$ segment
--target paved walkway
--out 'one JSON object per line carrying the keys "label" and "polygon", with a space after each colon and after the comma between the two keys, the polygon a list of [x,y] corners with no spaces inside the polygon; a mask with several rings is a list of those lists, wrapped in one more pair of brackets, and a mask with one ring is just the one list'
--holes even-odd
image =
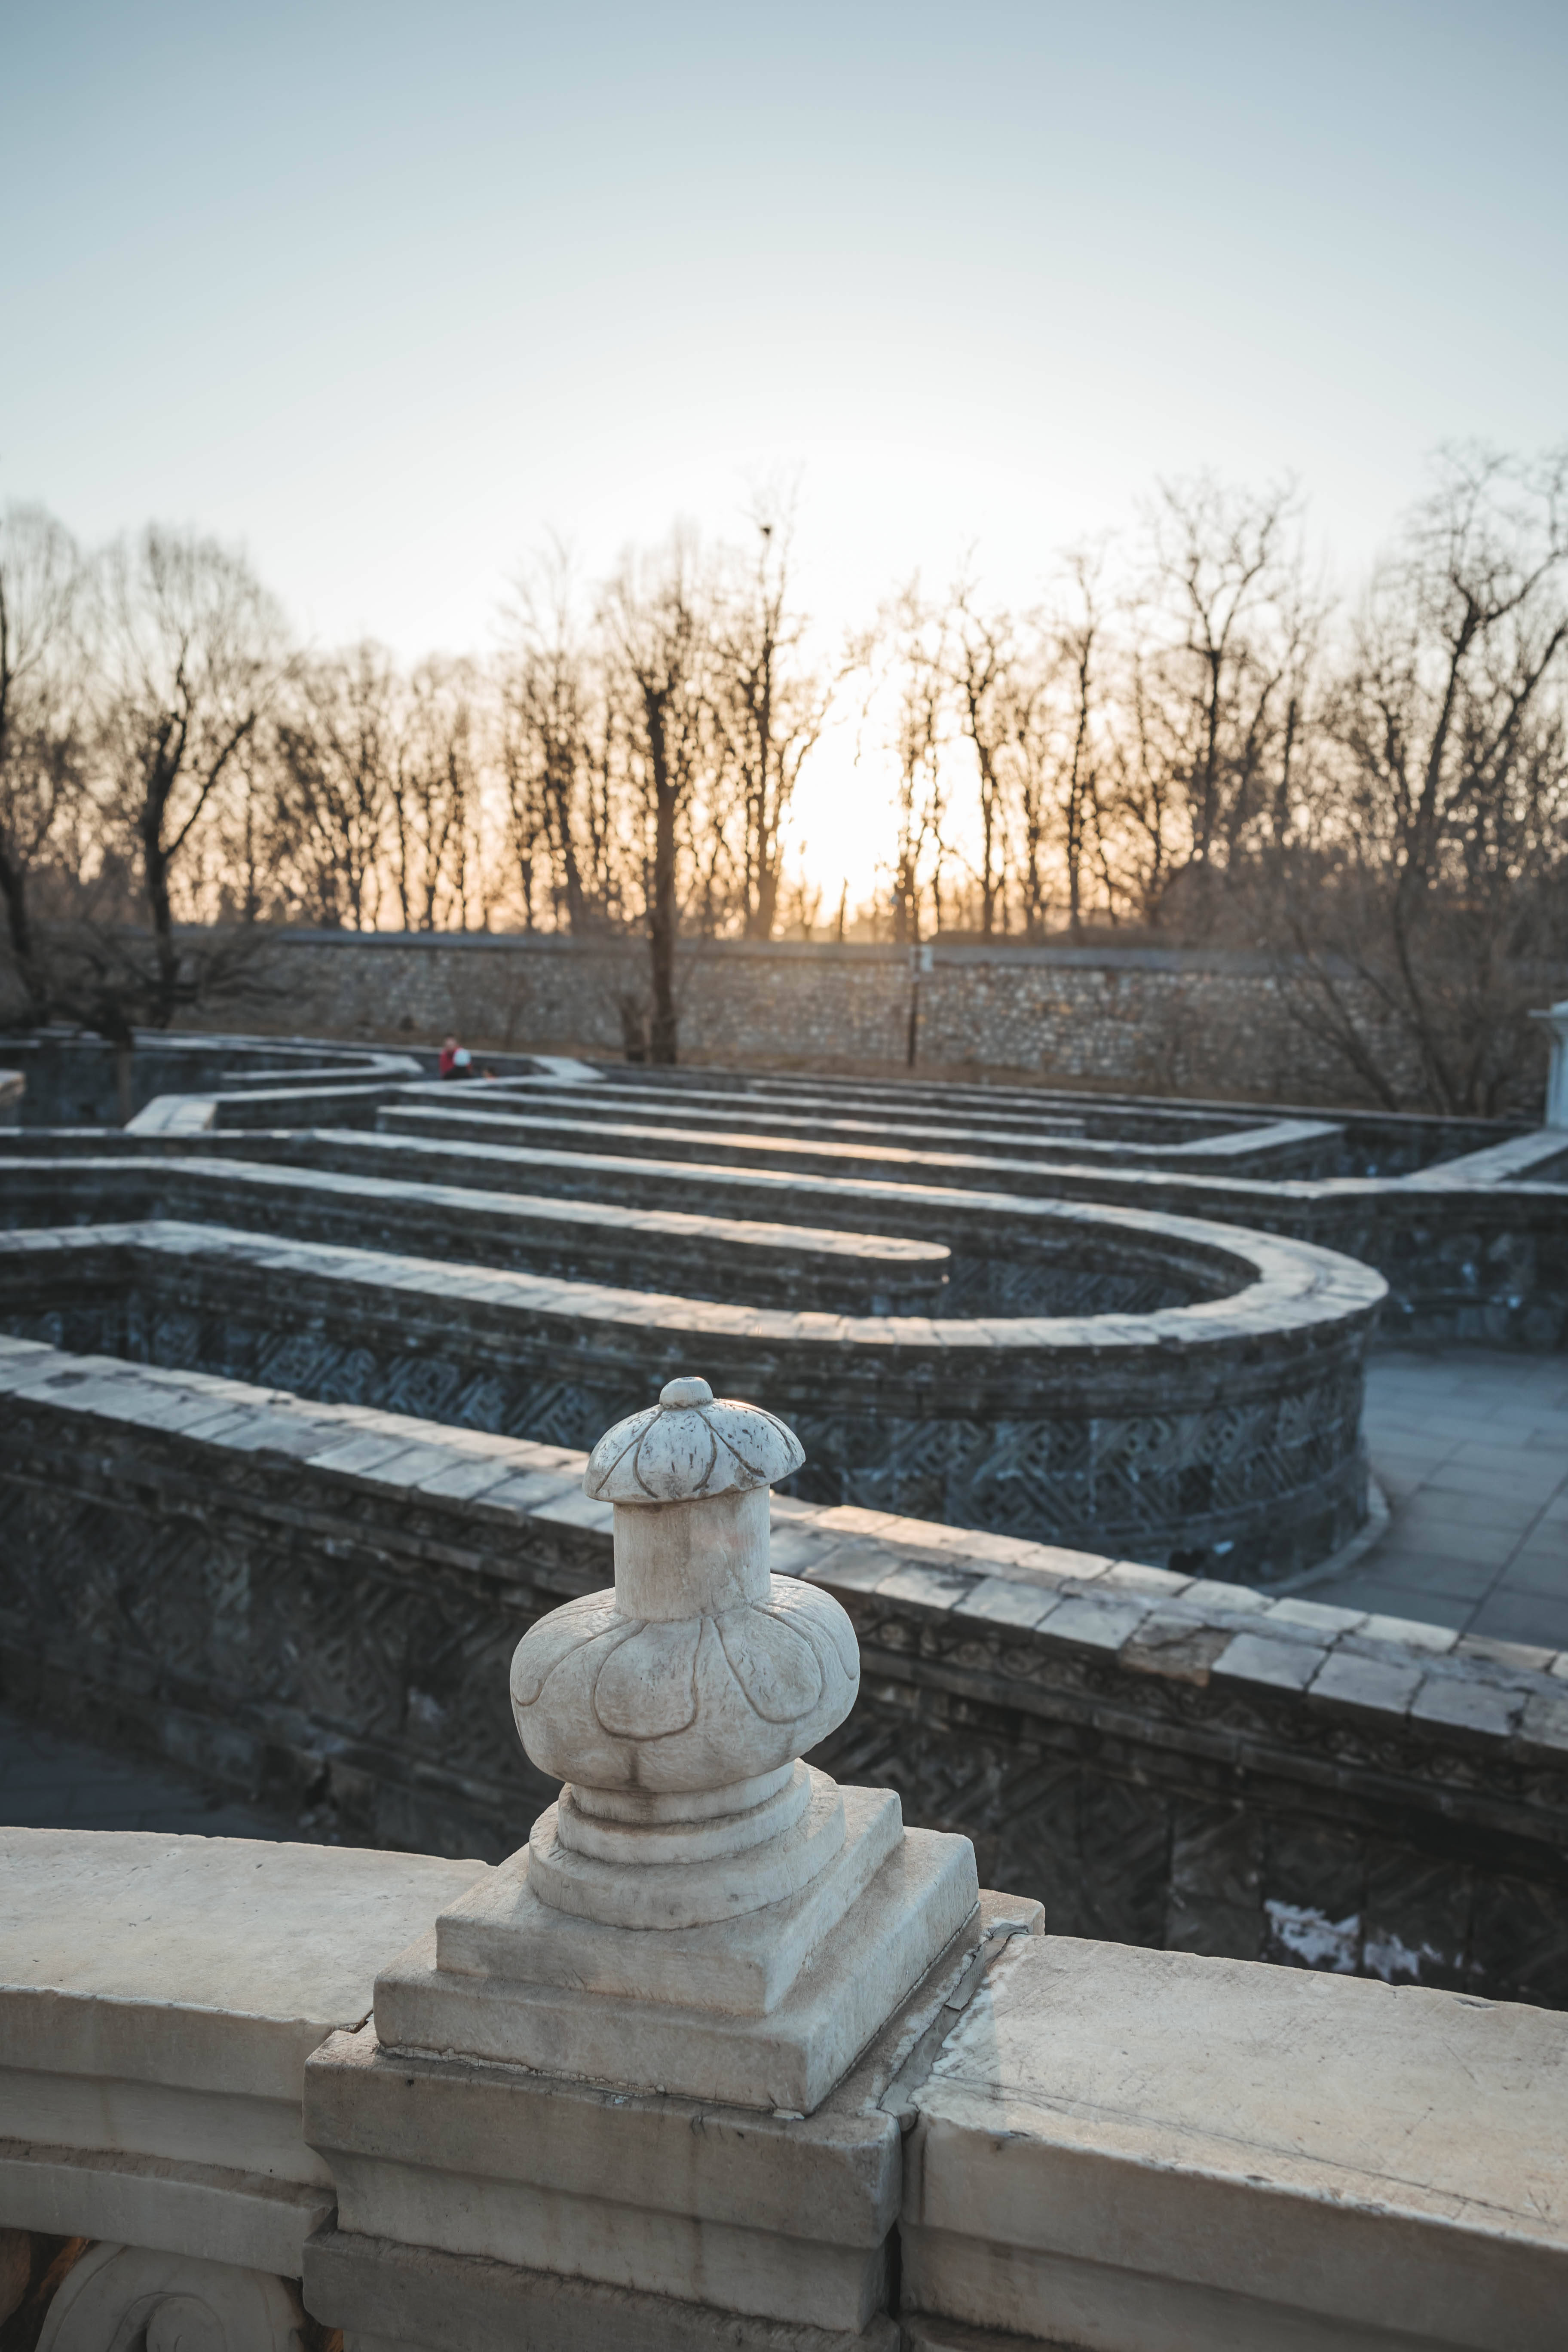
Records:
{"label": "paved walkway", "polygon": [[0,1707],[0,1825],[144,1831],[297,1841],[304,1834],[292,1820],[235,1801],[154,1761],[111,1752],[47,1728]]}
{"label": "paved walkway", "polygon": [[1369,1366],[1365,1425],[1373,1467],[1390,1502],[1389,1532],[1342,1578],[1311,1588],[1311,1598],[1452,1626],[1464,1633],[1568,1650],[1568,1357],[1521,1356],[1476,1349],[1376,1356]]}
{"label": "paved walkway", "polygon": [[[1532,1358],[1471,1349],[1377,1356],[1369,1370],[1366,1425],[1373,1465],[1392,1506],[1389,1531],[1348,1575],[1313,1588],[1310,1596],[1382,1613],[1418,1618],[1505,1640],[1568,1650],[1568,1357]],[[296,1822],[214,1794],[166,1766],[115,1755],[52,1733],[0,1708],[0,1823],[289,1839],[302,1835]]]}

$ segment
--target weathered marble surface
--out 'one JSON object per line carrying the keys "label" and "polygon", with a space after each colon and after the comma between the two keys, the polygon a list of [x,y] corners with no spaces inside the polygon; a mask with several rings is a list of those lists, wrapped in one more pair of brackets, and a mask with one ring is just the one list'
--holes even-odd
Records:
{"label": "weathered marble surface", "polygon": [[[566,2352],[989,2352],[1063,2342],[1125,2352],[1556,2352],[1568,2291],[1568,2019],[1505,2003],[1040,1936],[1033,1907],[992,1895],[826,2102],[805,2120],[651,2093],[609,2092],[513,2067],[386,2053],[365,2027],[328,2033],[303,2063],[302,2131],[313,2179],[299,2184],[231,2160],[268,2153],[257,2100],[229,2102],[227,2166],[211,2162],[214,2109],[192,2096],[181,2036],[144,2044],[146,2111],[156,2093],[180,2144],[162,2157],[24,2142],[0,2173],[0,2227],[100,2239],[59,2287],[42,2343],[53,2352],[96,2352],[149,2319],[226,2352],[301,2352],[311,2328],[343,2327],[355,2352],[503,2352],[523,2341]],[[212,2052],[231,2033],[246,2072],[260,2000],[302,2034],[319,2000],[287,1949],[321,1937],[360,1985],[384,1959],[384,1934],[449,1864],[335,1849],[236,1848],[276,1878],[260,1983],[250,1985],[259,1907],[235,1868],[191,1839],[164,1842],[157,1911],[202,1925],[202,2011]],[[34,2070],[69,2077],[83,2057],[68,2000],[135,2007],[147,1998],[140,1953],[106,1938],[85,1969],[91,1994],[57,1996],[34,2013]],[[136,1840],[58,1833],[56,1870],[80,1889],[101,1869],[104,1916],[133,1921]],[[108,2112],[128,2115],[122,2076],[79,2074]],[[268,2202],[292,2215],[292,2235],[259,2218]],[[49,1996],[47,1968],[19,1993]]]}
{"label": "weathered marble surface", "polygon": [[1210,1959],[1049,1938],[1010,1946],[914,2096],[920,2122],[906,2147],[902,2288],[907,2307],[1038,2340],[1146,2352],[1288,2345],[1297,2352],[1369,2352],[1384,2345],[1558,2352],[1568,2303],[1568,2020],[1535,2010]]}
{"label": "weathered marble surface", "polygon": [[369,2013],[375,1969],[483,1871],[479,1864],[228,1839],[6,1829],[0,1833],[0,2221],[32,2231],[94,2238],[297,2278],[303,2242],[332,2211],[331,2175],[302,2137],[300,2105],[304,2060],[331,2030],[354,2027]]}

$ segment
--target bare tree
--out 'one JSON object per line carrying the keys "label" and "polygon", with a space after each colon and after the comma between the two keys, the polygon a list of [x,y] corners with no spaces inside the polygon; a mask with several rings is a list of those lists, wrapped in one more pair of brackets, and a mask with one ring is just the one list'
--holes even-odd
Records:
{"label": "bare tree", "polygon": [[1164,485],[1149,520],[1152,574],[1142,615],[1140,746],[1146,768],[1163,768],[1157,795],[1168,811],[1180,806],[1185,819],[1184,864],[1204,892],[1202,907],[1213,903],[1208,879],[1257,813],[1277,721],[1277,701],[1289,662],[1279,644],[1279,611],[1281,600],[1300,604],[1300,567],[1290,535],[1297,513],[1289,486],[1256,496],[1226,490],[1207,477],[1189,485]]}
{"label": "bare tree", "polygon": [[1281,909],[1293,951],[1289,1002],[1383,1102],[1453,1112],[1494,1111],[1531,1057],[1525,1013],[1546,967],[1560,961],[1568,896],[1568,723],[1563,675],[1568,636],[1568,454],[1531,467],[1479,453],[1451,454],[1400,555],[1376,579],[1329,709],[1331,747],[1286,871]]}
{"label": "bare tree", "polygon": [[468,664],[433,661],[422,665],[411,677],[395,749],[391,791],[394,874],[405,929],[425,931],[468,927],[473,898],[472,859],[479,813],[479,777],[474,672]]}
{"label": "bare tree", "polygon": [[280,676],[281,623],[276,608],[242,558],[207,540],[152,527],[132,547],[112,549],[106,566],[105,629],[109,679],[103,747],[110,814],[135,844],[153,930],[154,974],[145,1013],[154,1026],[166,1026],[187,994],[175,933],[174,887],[181,858],[240,751],[262,719]]}
{"label": "bare tree", "polygon": [[1068,560],[1071,590],[1068,608],[1055,625],[1051,664],[1065,688],[1065,744],[1059,770],[1060,816],[1070,936],[1077,942],[1083,934],[1085,877],[1091,841],[1099,841],[1101,813],[1096,730],[1101,621],[1098,593],[1098,566],[1094,559],[1081,551]]}
{"label": "bare tree", "polygon": [[1168,882],[1175,854],[1173,840],[1175,782],[1166,758],[1157,717],[1158,696],[1141,647],[1133,646],[1124,654],[1120,689],[1110,700],[1106,745],[1108,817],[1116,840],[1114,853],[1105,852],[1104,875],[1108,901],[1113,910],[1119,898],[1137,919],[1156,929],[1162,921]]}
{"label": "bare tree", "polygon": [[711,784],[722,753],[714,722],[709,593],[692,542],[679,533],[660,557],[640,564],[629,559],[606,593],[602,615],[627,715],[627,772],[647,845],[646,919],[650,952],[651,1010],[647,1032],[647,1057],[656,1064],[673,1065],[679,1057],[675,956],[679,927],[679,861],[681,835],[701,787]]}
{"label": "bare tree", "polygon": [[28,885],[51,847],[60,846],[68,818],[79,809],[84,782],[89,672],[83,625],[84,564],[64,527],[40,508],[13,505],[0,520],[0,896],[4,900],[11,959],[31,1018],[43,1019],[50,1008],[46,957],[39,950]]}
{"label": "bare tree", "polygon": [[806,621],[790,608],[791,516],[785,504],[773,499],[761,501],[753,519],[759,542],[750,570],[720,598],[715,622],[714,715],[726,744],[730,771],[737,781],[742,832],[740,861],[742,929],[746,938],[772,938],[778,917],[785,820],[803,764],[820,738],[833,688],[800,664]]}
{"label": "bare tree", "polygon": [[501,709],[500,762],[507,800],[509,835],[522,886],[527,928],[533,929],[534,867],[542,862],[550,870],[552,910],[558,926],[577,934],[590,927],[590,897],[582,865],[581,830],[593,836],[594,742],[591,713],[595,700],[590,656],[574,622],[572,572],[566,551],[557,542],[521,582],[514,608],[515,637],[499,666]]}
{"label": "bare tree", "polygon": [[404,700],[403,683],[389,653],[365,641],[342,653],[301,663],[290,682],[277,719],[280,858],[290,896],[306,919],[328,929],[373,929],[381,909]]}
{"label": "bare tree", "polygon": [[1007,753],[1016,740],[1014,709],[1018,695],[1017,662],[1011,621],[1005,615],[984,616],[976,610],[973,583],[960,583],[953,593],[942,634],[942,666],[957,707],[961,731],[973,748],[977,770],[981,856],[977,874],[982,936],[990,938],[995,929],[999,898],[1005,929],[1005,789]]}
{"label": "bare tree", "polygon": [[935,928],[940,929],[942,869],[947,848],[942,834],[948,806],[945,760],[949,674],[944,666],[942,616],[923,605],[917,583],[911,583],[884,615],[881,634],[868,642],[863,658],[876,662],[882,675],[872,679],[873,692],[891,697],[888,744],[896,763],[895,806],[896,831],[892,871],[893,938],[896,943],[915,946],[921,938],[921,901],[928,889],[932,896]]}

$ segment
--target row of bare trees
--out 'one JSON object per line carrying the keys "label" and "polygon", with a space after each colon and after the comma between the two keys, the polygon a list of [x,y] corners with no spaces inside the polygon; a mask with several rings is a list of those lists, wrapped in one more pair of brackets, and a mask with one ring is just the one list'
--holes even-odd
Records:
{"label": "row of bare trees", "polygon": [[47,513],[13,508],[0,532],[0,876],[11,969],[28,1018],[64,1014],[124,1034],[132,1020],[160,1024],[254,956],[254,928],[278,919],[353,929],[548,929],[583,935],[646,929],[652,952],[647,1049],[661,1061],[676,1053],[675,942],[682,927],[769,939],[784,913],[786,818],[797,778],[830,699],[790,599],[786,528],[763,514],[749,554],[706,555],[683,534],[581,600],[563,557],[541,564],[518,595],[500,649],[488,659],[432,659],[408,670],[373,643],[326,655],[290,649],[278,610],[240,558],[203,539],[158,530],[89,561]]}
{"label": "row of bare trees", "polygon": [[765,940],[821,912],[786,859],[796,786],[829,731],[889,814],[880,880],[868,904],[837,908],[839,937],[1142,938],[1262,951],[1288,1008],[1374,1100],[1454,1111],[1498,1108],[1525,1055],[1526,1012],[1563,973],[1568,804],[1568,464],[1455,455],[1357,604],[1337,608],[1307,570],[1293,493],[1237,494],[1206,480],[1162,491],[1135,540],[1073,556],[1037,610],[1000,610],[969,576],[938,597],[911,583],[833,658],[816,644],[792,594],[788,514],[761,509],[744,549],[706,551],[684,533],[585,592],[558,552],[532,570],[489,656],[402,666],[378,646],[301,653],[244,560],[205,540],[155,530],[90,560],[39,509],[11,509],[0,529],[0,890],[17,1004],[28,1018],[72,1017],[122,1037],[243,973],[269,922],[418,930],[500,928],[647,937],[648,989],[626,1006],[628,1041],[662,1062],[677,1054],[676,941],[682,930]]}
{"label": "row of bare trees", "polygon": [[865,654],[870,715],[897,763],[890,906],[894,938],[941,929],[1077,940],[1111,927],[1131,939],[1247,949],[1266,956],[1285,1007],[1363,1094],[1388,1107],[1487,1113],[1524,1099],[1519,1077],[1534,1061],[1528,1013],[1568,976],[1568,457],[1528,464],[1460,452],[1444,461],[1436,486],[1355,604],[1339,611],[1307,572],[1290,491],[1240,497],[1208,482],[1163,491],[1115,583],[1106,550],[1071,561],[1054,603],[1024,618],[985,607],[967,582],[932,603],[912,587],[889,606]]}

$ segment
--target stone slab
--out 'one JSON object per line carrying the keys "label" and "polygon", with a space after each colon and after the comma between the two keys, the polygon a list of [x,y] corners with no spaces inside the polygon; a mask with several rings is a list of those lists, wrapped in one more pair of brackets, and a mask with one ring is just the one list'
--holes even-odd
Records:
{"label": "stone slab", "polygon": [[105,2153],[7,2139],[0,2142],[0,2215],[6,2225],[58,2236],[79,2236],[211,2260],[287,2277],[300,2277],[304,2244],[333,2214],[332,2189],[279,2180],[256,2173],[150,2157]]}
{"label": "stone slab", "polygon": [[306,2252],[304,2298],[308,2310],[322,2326],[345,2327],[345,2352],[900,2352],[899,2324],[882,2315],[862,2330],[826,2330],[752,2317],[636,2291],[362,2237],[332,2229],[312,2241]]}
{"label": "stone slab", "polygon": [[933,2032],[945,2032],[972,1994],[972,1964],[990,1965],[1010,1937],[1043,1932],[1043,1909],[1034,1900],[983,1891],[976,1909],[825,2102],[811,2116],[793,2118],[663,2095],[620,2092],[514,2067],[384,2051],[373,2027],[332,2035],[306,2064],[305,2129],[334,2165],[345,2153],[368,2161],[405,2162],[572,2196],[584,2195],[848,2245],[877,2245],[896,2219],[900,2180],[895,2120],[908,2110],[904,2084],[934,2056]]}
{"label": "stone slab", "polygon": [[921,2121],[907,2145],[903,2275],[906,2305],[971,2325],[1118,2352],[1247,2352],[1264,2345],[1308,2352],[1452,2347],[1469,2352],[1560,2352],[1568,2298],[1568,2016],[1458,1995],[1238,1962],[1055,1938],[1011,1946],[914,2098]]}
{"label": "stone slab", "polygon": [[[810,2114],[975,1909],[978,1895],[973,1847],[965,1838],[910,1829],[868,1883],[863,1895],[818,1946],[790,1990],[765,2014],[737,2014],[489,1975],[458,1975],[436,1966],[436,1936],[426,1937],[378,1976],[375,1996],[376,2032],[387,2048],[475,2057],[625,2089],[670,2092],[741,2106]],[[767,1934],[766,1913],[698,1935]],[[605,1931],[641,1943],[661,1930]]]}
{"label": "stone slab", "polygon": [[359,2025],[370,2013],[375,1969],[432,1923],[438,1910],[487,1872],[480,1863],[334,1847],[137,1832],[3,1830],[0,1843],[0,2064],[277,2099],[298,2099],[304,2057],[335,2028]]}
{"label": "stone slab", "polygon": [[[271,2179],[329,2185],[331,2175],[301,2138],[300,2095],[275,2099],[41,2068],[0,2067],[0,2114],[7,2136],[32,2143],[242,2168]],[[246,2021],[234,2021],[243,2034]]]}

